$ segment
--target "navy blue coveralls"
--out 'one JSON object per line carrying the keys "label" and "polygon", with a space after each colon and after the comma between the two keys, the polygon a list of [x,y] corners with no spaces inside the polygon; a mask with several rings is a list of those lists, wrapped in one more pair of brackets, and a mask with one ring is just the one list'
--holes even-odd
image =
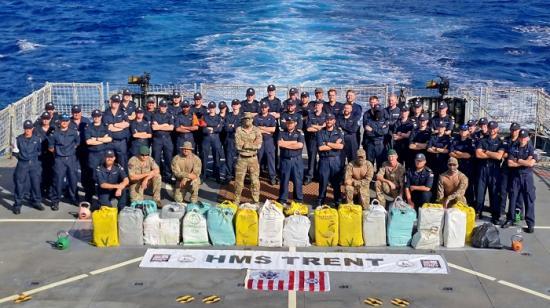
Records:
{"label": "navy blue coveralls", "polygon": [[[426,156],[428,165],[434,174],[434,182],[438,184],[438,179],[439,175],[447,170],[447,164],[449,157],[449,153],[435,153],[427,152]],[[450,149],[451,141],[451,137],[445,134],[442,136],[432,135],[427,145],[428,148],[433,147]]]}
{"label": "navy blue coveralls", "polygon": [[[363,110],[361,105],[356,102],[352,102],[352,107],[351,116],[358,121],[360,120],[363,114]],[[356,139],[357,145],[361,144],[361,133],[359,128],[356,133]],[[338,120],[338,116],[336,115],[337,120]],[[343,111],[342,109],[342,113],[343,115]]]}
{"label": "navy blue coveralls", "polygon": [[293,101],[296,106],[296,113],[299,109],[300,104],[301,106],[301,100],[299,99],[291,100],[293,99],[289,98],[284,101],[283,100],[282,106],[281,113],[283,109],[284,110],[288,110],[288,108],[289,102]]}
{"label": "navy blue coveralls", "polygon": [[[409,153],[410,151],[409,146],[409,142],[411,135],[409,135],[409,138],[401,139],[402,140],[393,141],[393,148],[397,152],[398,156],[398,161],[403,164],[409,163]],[[394,124],[392,133],[396,134],[400,132],[405,134],[413,131],[416,127],[415,123],[412,119],[408,118],[404,123],[400,118]]]}
{"label": "navy blue coveralls", "polygon": [[[501,164],[501,186],[500,190],[501,206],[501,213],[506,213],[506,204],[510,197],[509,192],[511,188],[510,186],[511,184],[510,169],[507,163],[507,159]],[[506,137],[503,142],[505,153],[509,153],[511,148],[518,145],[519,143],[518,139],[514,140],[513,141],[510,137]],[[516,209],[523,209],[522,199],[518,197],[518,202],[515,206]]]}
{"label": "navy blue coveralls", "polygon": [[[93,169],[88,169],[88,147],[86,143],[85,132],[86,128],[91,124],[89,120],[85,117],[81,117],[81,121],[77,124],[72,118],[69,127],[78,131],[80,139],[80,142],[77,148],[76,153],[80,168],[80,181],[83,187],[83,188],[93,186]],[[88,196],[90,200],[94,194]],[[86,192],[86,189],[83,190]]]}
{"label": "navy blue coveralls", "polygon": [[318,161],[317,156],[318,152],[317,137],[317,133],[309,132],[306,130],[313,125],[323,125],[326,121],[326,115],[323,111],[318,115],[313,112],[309,112],[308,119],[306,124],[305,139],[307,147],[308,163],[308,167],[306,177],[305,175],[306,180],[312,180],[313,178],[318,179]]}
{"label": "navy blue coveralls", "polygon": [[269,111],[271,112],[275,112],[279,113],[283,110],[281,110],[282,106],[281,101],[280,99],[276,97],[272,100],[268,100],[270,99],[267,97],[261,98],[260,105],[265,102],[269,104]]}
{"label": "navy blue coveralls", "polygon": [[474,163],[473,162],[475,155],[475,141],[469,137],[463,140],[462,141],[459,135],[452,140],[450,148],[450,152],[458,151],[470,154],[472,158],[466,159],[458,159],[458,169],[469,179],[468,186],[465,196],[467,201],[469,205],[474,205],[476,198],[475,193],[476,179],[472,176],[473,174]]}
{"label": "navy blue coveralls", "polygon": [[[281,101],[280,99],[276,97],[272,100],[270,100],[266,97],[261,100],[260,105],[261,107],[261,103],[266,102],[269,104],[269,112],[272,113],[277,113],[281,114],[283,110],[283,106]],[[277,118],[277,123],[275,131],[273,135],[273,140],[274,144],[276,143],[278,139],[278,135],[280,132],[280,116],[278,120]],[[279,165],[279,158],[278,147],[275,147],[275,166]]]}
{"label": "navy blue coveralls", "polygon": [[168,105],[168,112],[172,114],[175,117],[182,113],[182,105],[181,103],[176,106],[173,103]]}
{"label": "navy blue coveralls", "polygon": [[387,121],[383,118],[378,121],[364,116],[363,121],[363,127],[369,126],[373,129],[370,132],[365,129],[364,132],[363,143],[363,147],[367,154],[367,158],[373,165],[376,161],[376,168],[380,168],[387,157],[385,145],[384,146],[385,137],[389,131],[389,126]]}
{"label": "navy blue coveralls", "polygon": [[[258,158],[260,165],[265,158],[267,164],[270,180],[274,180],[277,175],[275,164],[275,154],[276,148],[273,139],[273,134],[268,134],[262,133],[262,139],[263,139],[261,147],[258,152]],[[259,114],[254,117],[253,123],[255,126],[276,127],[277,123],[276,118],[269,114],[268,113],[265,117]],[[278,133],[281,134],[282,132]]]}
{"label": "navy blue coveralls", "polygon": [[151,122],[153,118],[153,116],[156,112],[156,110],[151,111],[145,110],[144,113],[144,120],[148,122]]}
{"label": "navy blue coveralls", "polygon": [[[169,182],[172,176],[171,167],[171,163],[173,155],[173,145],[171,137],[171,132],[162,130],[153,130],[152,154],[154,159],[158,166],[160,166],[162,173],[162,177],[165,182]],[[153,119],[151,123],[155,122],[160,125],[165,124],[174,125],[174,119],[172,115],[168,112],[163,113],[159,111],[153,115]]]}
{"label": "navy blue coveralls", "polygon": [[445,124],[445,131],[452,131],[454,128],[455,121],[454,120],[450,115],[446,115],[446,116],[442,118],[438,115],[436,115],[432,117],[432,118],[429,125],[430,129],[435,132],[437,130],[437,126],[442,120]]}
{"label": "navy blue coveralls", "polygon": [[129,116],[135,113],[136,109],[137,109],[136,105],[134,101],[130,101],[127,106],[123,105],[125,104],[121,102],[120,105],[120,109],[124,112]]}
{"label": "navy blue coveralls", "polygon": [[[536,190],[533,177],[533,167],[523,167],[510,168],[510,178],[511,182],[509,194],[510,194],[510,201],[509,210],[507,215],[507,219],[514,222],[514,218],[516,207],[520,202],[520,200],[523,201],[525,213],[525,220],[528,227],[535,227],[535,210]],[[526,146],[522,147],[519,143],[515,143],[510,149],[508,160],[526,159],[534,157],[534,148],[530,142]]]}
{"label": "navy blue coveralls", "polygon": [[[500,206],[500,197],[499,199],[501,177],[500,166],[500,160],[488,159],[478,159],[479,174],[477,192],[477,200],[476,213],[481,214],[484,206],[485,196],[486,189],[489,191],[489,201],[493,220],[499,220],[501,215]],[[504,146],[502,140],[498,137],[492,139],[489,135],[481,140],[477,146],[477,149],[487,150],[493,152],[504,151]]]}
{"label": "navy blue coveralls", "polygon": [[284,111],[286,112],[281,113],[280,120],[280,127],[281,131],[286,131],[287,127],[286,123],[287,119],[293,119],[296,123],[296,128],[300,130],[303,126],[303,121],[301,113],[300,113],[296,111],[292,113],[287,112],[289,111]]}
{"label": "navy blue coveralls", "polygon": [[[341,191],[340,186],[342,179],[343,167],[341,161],[341,150],[333,149],[327,151],[319,151],[319,194],[317,203],[322,205],[325,201],[329,181],[334,191],[334,201],[337,205],[341,200]],[[340,138],[342,145],[344,140],[344,135],[338,128],[334,127],[331,131],[323,129],[317,133],[317,142],[318,148],[329,142],[334,144]]]}
{"label": "navy blue coveralls", "polygon": [[239,111],[240,112],[236,115],[232,112],[228,114],[224,123],[224,128],[226,132],[225,149],[225,174],[226,180],[230,180],[234,178],[235,172],[235,167],[236,161],[235,159],[237,155],[235,140],[235,134],[236,130],[240,125],[243,113]]}
{"label": "navy blue coveralls", "polygon": [[303,144],[301,149],[293,150],[281,147],[280,149],[281,153],[280,155],[281,163],[281,176],[279,196],[279,202],[286,203],[288,199],[289,183],[291,180],[293,184],[293,193],[294,201],[299,202],[303,202],[303,194],[302,190],[303,172],[304,168],[303,164],[302,155],[303,146],[305,143],[305,139],[303,133],[295,128],[293,131],[282,131],[279,136],[279,140],[288,141],[296,141]]}
{"label": "navy blue coveralls", "polygon": [[[400,112],[401,112],[400,108],[396,106],[396,107],[392,109],[389,106],[384,109],[385,110],[385,114],[389,117],[386,119],[388,120],[389,128],[390,133],[393,133],[395,130],[395,126],[397,121],[400,117]],[[390,148],[395,149],[393,138],[392,138],[391,134],[388,134],[386,138],[385,142],[389,149]]]}
{"label": "navy blue coveralls", "polygon": [[326,102],[323,107],[323,112],[324,110],[325,114],[332,114],[335,116],[336,116],[342,113],[343,108],[343,104],[339,102],[335,102],[335,104],[331,106],[329,102]]}
{"label": "navy blue coveralls", "polygon": [[130,134],[132,135],[131,148],[130,152],[132,156],[137,156],[139,153],[139,148],[143,145],[150,149],[151,138],[137,138],[133,137],[133,134],[138,133],[143,133],[152,134],[152,130],[151,127],[150,122],[144,119],[140,121],[136,120],[131,121],[130,126]]}
{"label": "navy blue coveralls", "polygon": [[[83,186],[85,193],[85,198],[89,203],[93,196],[96,192],[95,181],[95,171],[97,167],[103,162],[105,150],[110,146],[107,144],[101,144],[99,145],[88,145],[88,159],[86,167],[91,171],[90,176],[90,181],[85,183],[87,184],[85,186],[83,182]],[[107,128],[105,125],[101,124],[96,126],[92,122],[86,129],[84,133],[86,140],[93,138],[100,138],[106,135],[111,136],[111,132]]]}
{"label": "navy blue coveralls", "polygon": [[359,123],[358,125],[359,118],[355,117],[351,114],[346,118],[343,114],[339,114],[337,118],[336,126],[341,129],[344,134],[344,148],[342,152],[342,164],[345,165],[346,161],[350,162],[356,159],[357,151],[359,147],[356,135],[359,130]]}
{"label": "navy blue coveralls", "polygon": [[[424,129],[420,129],[420,127],[416,127],[418,128],[413,129],[409,138],[409,145],[414,143],[418,143],[427,144],[431,137],[431,132],[429,128]],[[414,169],[415,167],[415,162],[414,160],[416,155],[420,153],[425,154],[427,153],[426,150],[415,150],[409,149],[409,152],[407,156],[406,167]]]}
{"label": "navy blue coveralls", "polygon": [[[420,171],[418,171],[414,168],[407,170],[404,183],[405,188],[409,188],[409,190],[411,186],[425,186],[431,189],[434,183],[434,175],[430,168],[425,167]],[[411,198],[414,204],[416,211],[420,207],[425,203],[429,203],[432,195],[432,191],[420,191],[416,190],[411,192]]]}
{"label": "navy blue coveralls", "polygon": [[[193,126],[193,115],[192,113],[184,114],[180,112],[175,118],[174,122],[174,126],[176,130],[179,126],[183,126],[188,127]],[[178,151],[185,141],[186,142],[191,142],[194,147],[196,145],[195,144],[192,132],[184,133],[176,132],[177,136],[176,141],[176,147]]]}
{"label": "navy blue coveralls", "polygon": [[39,125],[34,127],[33,133],[40,138],[41,142],[41,153],[39,157],[39,162],[40,160],[42,168],[41,179],[41,191],[42,195],[48,198],[51,198],[52,191],[51,191],[53,175],[54,158],[54,154],[48,150],[48,140],[55,130],[54,126],[50,125],[46,131],[43,130],[42,125]]}
{"label": "navy blue coveralls", "polygon": [[99,165],[96,169],[96,175],[98,186],[98,196],[99,202],[101,206],[112,206],[111,200],[117,198],[118,198],[118,202],[117,206],[119,211],[123,208],[128,205],[128,189],[127,187],[123,189],[120,197],[115,197],[116,190],[112,189],[105,189],[101,188],[101,184],[107,183],[110,184],[117,184],[122,182],[127,176],[127,174],[123,167],[119,164],[115,163],[110,169],[106,168],[104,164]]}
{"label": "navy blue coveralls", "polygon": [[260,105],[258,101],[256,100],[251,101],[253,102],[248,102],[246,99],[241,101],[241,110],[244,114],[244,112],[259,113],[260,111]]}
{"label": "navy blue coveralls", "polygon": [[[213,160],[213,164],[212,168],[213,172],[213,176],[216,180],[220,180],[220,162],[222,150],[221,142],[219,137],[219,133],[223,130],[224,123],[222,118],[217,114],[213,116],[207,114],[204,118],[207,126],[202,128],[202,132],[203,136],[202,141],[202,149],[203,153],[202,160],[202,176],[206,177],[207,164],[209,155],[212,154]],[[211,128],[213,132],[209,132],[209,128]]]}
{"label": "navy blue coveralls", "polygon": [[58,204],[63,193],[64,178],[67,177],[68,191],[70,202],[76,204],[78,203],[77,186],[78,179],[77,172],[78,166],[76,156],[76,149],[80,141],[80,139],[77,131],[69,127],[65,130],[57,129],[52,135],[49,140],[49,148],[54,150],[55,157],[54,170],[54,181],[53,185],[54,189],[51,200],[54,205]]}
{"label": "navy blue coveralls", "polygon": [[42,151],[42,140],[33,133],[30,138],[26,138],[23,133],[16,138],[16,144],[19,151],[17,155],[17,164],[13,176],[15,187],[15,191],[14,195],[15,201],[13,207],[16,208],[21,208],[24,197],[30,192],[31,200],[33,206],[40,206],[42,197],[41,192],[41,175],[42,171],[41,164],[39,157]]}
{"label": "navy blue coveralls", "polygon": [[[113,140],[112,141],[110,147],[115,153],[116,157],[116,161],[127,170],[128,155],[128,151],[127,146],[130,135],[128,127],[122,130],[117,132],[112,132],[111,136]],[[113,114],[109,108],[103,113],[102,121],[106,126],[108,128],[110,124],[120,123],[124,121],[128,122],[128,117],[126,113],[120,109],[117,110],[116,114]]]}

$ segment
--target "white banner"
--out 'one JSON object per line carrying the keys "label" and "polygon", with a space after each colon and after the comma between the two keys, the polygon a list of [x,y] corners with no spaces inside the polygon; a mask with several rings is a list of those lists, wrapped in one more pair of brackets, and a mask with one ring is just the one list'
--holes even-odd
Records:
{"label": "white banner", "polygon": [[225,250],[162,249],[148,249],[139,267],[154,268],[189,268],[212,269],[245,269],[268,270],[307,271],[360,272],[403,273],[441,274],[448,274],[447,262],[439,255],[403,254],[346,253],[320,252],[257,251]]}

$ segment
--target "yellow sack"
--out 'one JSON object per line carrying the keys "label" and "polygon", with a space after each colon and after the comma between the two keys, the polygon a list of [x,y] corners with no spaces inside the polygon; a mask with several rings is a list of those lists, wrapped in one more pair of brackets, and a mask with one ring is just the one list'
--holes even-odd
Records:
{"label": "yellow sack", "polygon": [[443,205],[442,204],[432,203],[424,203],[422,206],[422,208],[443,208]]}
{"label": "yellow sack", "polygon": [[227,200],[226,200],[219,204],[218,203],[218,207],[223,208],[228,208],[232,210],[234,211],[232,212],[237,212],[238,208],[238,207],[234,202]]}
{"label": "yellow sack", "polygon": [[93,232],[93,243],[98,247],[110,247],[119,246],[117,219],[118,212],[117,208],[113,208],[105,206],[103,206],[99,210],[95,210],[92,214]]}
{"label": "yellow sack", "polygon": [[314,214],[315,240],[317,246],[338,246],[339,231],[338,211],[335,209],[325,205],[315,209]]}
{"label": "yellow sack", "polygon": [[300,203],[292,201],[289,207],[288,207],[284,209],[284,213],[286,216],[290,216],[295,214],[304,215],[308,215],[309,209],[307,205]]}
{"label": "yellow sack", "polygon": [[476,212],[475,214],[475,209],[461,202],[457,202],[453,207],[458,209],[466,214],[466,237],[465,239],[466,243],[471,243],[472,232],[476,225],[475,220]]}
{"label": "yellow sack", "polygon": [[237,211],[235,221],[236,229],[236,245],[243,246],[257,246],[258,244],[259,220],[257,211],[257,207],[251,204],[244,203],[246,204],[241,205]]}
{"label": "yellow sack", "polygon": [[364,245],[362,230],[362,213],[363,209],[361,205],[347,204],[343,204],[338,207],[339,229],[339,246],[355,247],[362,246]]}

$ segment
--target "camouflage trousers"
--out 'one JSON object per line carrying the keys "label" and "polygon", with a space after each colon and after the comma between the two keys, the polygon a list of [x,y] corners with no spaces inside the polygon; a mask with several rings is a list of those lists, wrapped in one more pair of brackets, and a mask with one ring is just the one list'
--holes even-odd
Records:
{"label": "camouflage trousers", "polygon": [[355,193],[356,194],[360,195],[359,196],[360,203],[364,209],[368,209],[370,205],[370,190],[369,185],[345,185],[344,188],[345,188],[346,198],[348,203],[353,203]]}
{"label": "camouflage trousers", "polygon": [[400,191],[400,187],[396,187],[396,189],[392,190],[388,184],[384,182],[384,183],[380,181],[376,181],[375,188],[377,201],[378,200],[382,206],[386,206],[386,195],[390,196],[391,198],[395,198],[399,195]]}
{"label": "camouflage trousers", "polygon": [[184,198],[188,191],[191,195],[190,200],[191,203],[197,203],[198,201],[198,195],[200,187],[200,179],[198,178],[192,181],[187,181],[185,185],[181,188],[180,185],[181,181],[177,181],[175,186],[174,189],[174,200],[177,202],[184,202]]}
{"label": "camouflage trousers", "polygon": [[259,176],[260,172],[259,163],[256,155],[249,157],[244,157],[240,156],[238,157],[235,169],[235,203],[238,204],[240,203],[240,199],[244,184],[244,179],[248,171],[251,181],[250,191],[251,189],[252,198],[254,203],[258,203],[260,194],[260,187]]}
{"label": "camouflage trousers", "polygon": [[[153,193],[153,198],[156,202],[161,200],[161,187],[162,183],[160,174],[156,176],[149,180],[147,188],[152,187]],[[142,201],[144,198],[144,187],[142,189],[141,180],[130,185],[129,189],[130,191],[130,197],[131,201]]]}

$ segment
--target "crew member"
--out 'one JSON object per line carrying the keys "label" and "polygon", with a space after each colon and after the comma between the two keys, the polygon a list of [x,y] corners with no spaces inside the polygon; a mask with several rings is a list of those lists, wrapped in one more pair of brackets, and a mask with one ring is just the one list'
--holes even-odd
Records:
{"label": "crew member", "polygon": [[159,102],[159,110],[154,115],[151,123],[151,127],[153,132],[152,152],[154,160],[161,168],[161,173],[163,180],[167,183],[171,183],[172,173],[171,175],[170,164],[172,159],[173,149],[173,145],[170,134],[174,129],[174,118],[168,111],[167,103],[164,99]]}
{"label": "crew member", "polygon": [[153,117],[157,110],[156,109],[156,102],[154,97],[148,97],[146,101],[146,104],[144,114],[144,119],[148,122],[150,123],[152,121]]}
{"label": "crew member", "polygon": [[356,158],[348,163],[345,170],[344,183],[344,187],[346,194],[346,203],[354,203],[354,195],[358,195],[360,202],[359,202],[365,210],[369,208],[370,202],[370,184],[374,174],[374,167],[366,158],[366,152],[362,149],[358,149],[355,156]]}
{"label": "crew member", "polygon": [[398,120],[394,123],[394,127],[392,131],[393,148],[396,152],[400,163],[403,164],[412,160],[408,158],[410,150],[409,149],[410,138],[411,134],[415,127],[415,123],[409,116],[410,113],[409,108],[404,108],[400,110],[400,116]]}
{"label": "crew member", "polygon": [[290,102],[293,102],[294,106],[296,106],[300,105],[300,101],[297,97],[299,92],[298,91],[296,88],[290,88],[288,94],[289,98],[282,102],[282,109],[284,110],[288,110],[288,106]]}
{"label": "crew member", "polygon": [[213,176],[218,183],[221,183],[220,172],[220,157],[222,149],[219,134],[222,130],[224,124],[222,119],[219,114],[216,114],[216,103],[211,101],[208,105],[208,112],[204,117],[205,127],[202,127],[202,177],[206,179],[207,173],[207,166],[210,154],[212,154],[213,160],[212,166]]}
{"label": "crew member", "polygon": [[137,107],[136,106],[135,102],[132,101],[132,94],[130,90],[125,88],[122,92],[122,101],[120,106],[121,110],[125,112],[128,117],[130,121],[134,120],[136,116],[135,113]]}
{"label": "crew member", "polygon": [[327,189],[330,182],[334,192],[334,206],[338,206],[341,201],[341,191],[340,186],[342,179],[342,174],[341,153],[344,147],[344,137],[342,132],[335,126],[336,122],[335,116],[329,113],[326,117],[326,127],[317,133],[317,142],[320,159],[319,160],[319,195],[317,201],[317,205],[321,205],[325,203]]}
{"label": "crew member", "polygon": [[324,110],[325,114],[332,114],[335,116],[341,113],[343,108],[343,104],[339,102],[337,102],[337,90],[330,88],[327,93],[328,97],[328,102],[326,102],[324,106]]}
{"label": "crew member", "polygon": [[88,148],[86,142],[85,132],[86,128],[90,125],[90,121],[85,117],[83,117],[80,105],[73,105],[71,108],[72,117],[70,122],[69,127],[78,131],[79,136],[80,140],[78,147],[77,145],[76,153],[79,164],[80,170],[80,181],[86,193],[86,187],[88,187],[88,192],[89,192],[87,200],[91,200],[93,195],[92,187],[94,187],[93,174],[93,169],[88,168]]}
{"label": "crew member", "polygon": [[325,127],[326,115],[323,110],[324,104],[323,100],[316,100],[315,103],[315,110],[308,115],[308,119],[306,124],[305,139],[307,147],[308,162],[308,166],[307,171],[305,178],[304,185],[308,185],[315,178],[317,181],[318,177],[318,160],[317,155],[318,151],[317,138],[316,136],[319,131]]}
{"label": "crew member", "polygon": [[[519,142],[519,132],[521,128],[519,124],[514,122],[515,123],[511,123],[510,130],[510,136],[509,136],[503,140],[504,150],[503,161],[506,162],[501,165],[501,178],[500,197],[501,205],[500,209],[501,213],[506,213],[506,205],[509,195],[511,180],[510,182],[509,170],[510,172],[507,162],[508,154],[510,150],[515,144]],[[518,203],[515,208],[521,212],[522,206],[521,199],[518,199]]]}
{"label": "crew member", "polygon": [[119,211],[128,205],[128,196],[127,189],[129,182],[126,171],[124,169],[121,165],[115,162],[115,153],[111,150],[107,150],[105,153],[105,159],[104,163],[97,167],[95,173],[98,185],[98,198],[101,206],[112,206],[111,200],[117,199],[117,206]]}
{"label": "crew member", "polygon": [[184,142],[188,141],[194,144],[193,133],[198,130],[198,126],[193,122],[196,122],[196,118],[191,111],[190,105],[188,101],[183,101],[182,106],[182,112],[176,115],[174,120],[174,124],[177,137],[176,138],[176,148],[179,154],[180,149]]}
{"label": "crew member", "polygon": [[258,204],[260,194],[259,171],[259,165],[257,157],[257,152],[261,147],[263,138],[261,132],[257,127],[253,126],[253,113],[245,112],[242,121],[242,126],[236,129],[235,138],[236,149],[239,155],[235,169],[236,176],[235,177],[235,198],[234,203],[239,204],[242,191],[244,184],[244,179],[247,173],[249,173],[251,181],[250,191],[251,191],[253,202]]}
{"label": "crew member", "polygon": [[150,148],[152,136],[152,131],[151,127],[150,122],[145,119],[145,115],[144,110],[139,106],[135,111],[136,118],[130,123],[130,133],[132,137],[131,148],[131,152],[130,150],[132,156],[138,156],[140,151],[139,150],[140,146],[145,146],[148,148]]}
{"label": "crew member", "polygon": [[275,153],[276,149],[273,140],[273,135],[275,132],[277,124],[276,119],[269,112],[269,104],[265,102],[261,103],[260,113],[254,117],[253,124],[260,129],[263,138],[262,145],[258,153],[258,160],[261,166],[264,159],[267,164],[268,173],[271,185],[275,185],[278,183],[277,178],[277,174],[275,164]]}
{"label": "crew member", "polygon": [[430,168],[426,167],[426,159],[424,154],[418,153],[415,158],[415,169],[409,169],[406,173],[404,184],[406,200],[409,205],[417,210],[425,203],[429,203],[432,195],[431,189],[432,191],[433,180],[434,176]]}
{"label": "crew member", "polygon": [[438,114],[432,117],[430,125],[433,132],[437,131],[439,126],[443,122],[445,127],[445,131],[444,134],[450,136],[452,133],[454,126],[455,122],[453,117],[447,114],[448,108],[448,106],[446,102],[442,101],[438,103]]}
{"label": "crew member", "polygon": [[449,156],[457,159],[458,163],[458,170],[464,174],[469,180],[465,196],[468,205],[475,205],[475,193],[476,179],[472,176],[473,174],[475,150],[475,143],[469,136],[469,126],[466,124],[460,126],[459,136],[454,138],[451,143]]}
{"label": "crew member", "polygon": [[191,107],[191,112],[197,119],[197,125],[200,127],[193,133],[194,139],[194,144],[196,145],[195,152],[199,157],[202,157],[202,132],[201,128],[204,127],[204,117],[207,113],[207,109],[206,106],[203,106],[203,101],[202,94],[197,91],[194,95],[194,103]]}
{"label": "crew member", "polygon": [[342,154],[342,164],[346,166],[346,158],[348,163],[356,160],[356,156],[358,148],[359,148],[356,136],[359,131],[359,123],[358,125],[359,118],[356,118],[353,114],[353,105],[349,103],[345,103],[343,110],[343,113],[337,116],[337,126],[344,134],[344,148]]}
{"label": "crew member", "polygon": [[434,173],[434,182],[437,183],[439,175],[444,172],[445,172],[447,163],[449,156],[449,151],[451,140],[450,136],[446,134],[447,124],[441,119],[439,119],[439,123],[436,124],[436,133],[432,135],[427,145],[427,159],[428,165]]}
{"label": "crew member", "polygon": [[397,106],[398,100],[397,95],[391,94],[388,99],[388,106],[384,109],[385,113],[388,117],[389,130],[390,134],[386,135],[385,141],[386,145],[390,148],[394,148],[394,141],[392,137],[391,133],[393,133],[395,129],[395,125],[397,121],[401,116],[401,109]]}
{"label": "crew member", "polygon": [[33,133],[40,138],[41,142],[41,153],[39,157],[39,162],[40,160],[42,168],[41,179],[41,195],[44,197],[51,198],[54,161],[54,157],[53,153],[48,150],[48,140],[55,130],[54,126],[50,125],[51,121],[50,114],[45,111],[41,114],[40,123],[36,124]]}
{"label": "crew member", "polygon": [[445,208],[450,207],[459,202],[466,204],[466,200],[465,196],[469,180],[463,173],[458,170],[458,160],[451,156],[448,160],[448,170],[440,175],[438,180],[436,202],[444,205]]}
{"label": "crew member", "polygon": [[94,110],[92,113],[92,123],[86,127],[84,135],[88,149],[88,155],[87,168],[91,171],[90,176],[92,181],[83,187],[85,192],[85,200],[90,203],[91,203],[93,196],[96,192],[96,184],[93,180],[95,177],[94,173],[97,167],[103,162],[104,158],[105,152],[112,142],[111,133],[102,122],[102,113],[98,110]]}
{"label": "crew member", "polygon": [[269,85],[267,88],[267,96],[263,98],[260,102],[260,104],[266,102],[270,105],[269,106],[270,114],[276,118],[277,120],[278,118],[279,120],[282,107],[282,105],[281,100],[277,97],[276,96],[276,89],[275,85]]}
{"label": "crew member", "polygon": [[431,137],[431,132],[428,126],[428,114],[422,114],[418,119],[418,124],[416,128],[411,132],[409,139],[410,140],[409,149],[411,150],[408,156],[411,160],[406,162],[407,169],[414,169],[415,163],[414,159],[418,153],[426,154],[427,145]]}
{"label": "crew member", "polygon": [[172,171],[176,179],[176,184],[174,190],[174,200],[177,202],[184,202],[185,195],[189,192],[191,196],[189,201],[192,203],[197,203],[199,190],[201,184],[200,180],[202,165],[200,158],[193,153],[193,146],[191,142],[187,141],[180,147],[180,154],[174,157],[171,164]]}
{"label": "crew member", "polygon": [[315,88],[314,95],[315,93],[315,99],[316,103],[318,101],[323,103],[323,104],[327,103],[324,101],[324,96],[323,98],[324,93],[322,88]]}
{"label": "crew member", "polygon": [[395,150],[391,149],[388,152],[388,160],[383,163],[376,176],[376,181],[375,188],[377,199],[381,205],[386,206],[387,196],[391,197],[393,199],[403,194],[404,182],[406,171],[403,165],[398,160],[398,154]]}
{"label": "crew member", "polygon": [[303,180],[303,166],[302,153],[305,141],[303,133],[296,128],[297,124],[293,118],[288,118],[286,122],[287,126],[286,130],[281,132],[279,136],[278,145],[281,150],[281,180],[280,184],[279,197],[278,201],[283,204],[286,204],[289,190],[289,182],[292,181],[293,185],[293,193],[294,201],[299,203],[303,202],[302,182]]}
{"label": "crew member", "polygon": [[235,166],[237,153],[235,145],[235,134],[237,127],[239,127],[241,122],[242,114],[240,110],[240,102],[237,98],[231,101],[232,108],[232,112],[228,114],[224,122],[224,130],[226,131],[225,150],[225,182],[226,184],[233,180],[235,175]]}
{"label": "crew member", "polygon": [[363,118],[364,133],[363,142],[363,148],[366,150],[368,159],[373,165],[376,161],[376,168],[380,168],[386,157],[386,149],[384,145],[385,135],[387,135],[389,131],[389,126],[384,116],[384,111],[380,105],[376,105],[366,113],[373,113],[373,117],[365,116]]}
{"label": "crew member", "polygon": [[139,149],[138,155],[134,156],[130,159],[128,164],[129,176],[130,201],[142,201],[144,198],[144,192],[147,188],[152,187],[153,193],[153,199],[156,203],[158,207],[162,207],[161,200],[161,188],[162,182],[160,174],[160,168],[150,156],[150,152],[149,147],[142,145]]}
{"label": "crew member", "polygon": [[110,147],[114,152],[117,159],[117,163],[126,169],[127,167],[127,141],[130,135],[129,130],[129,121],[125,112],[121,110],[120,105],[121,100],[120,95],[113,95],[110,100],[110,108],[104,112],[102,119],[103,122],[111,133],[112,141]]}
{"label": "crew member", "polygon": [[246,91],[246,99],[241,102],[241,107],[243,112],[249,112],[253,114],[253,116],[254,116],[259,113],[259,103],[255,98],[255,90],[252,88],[248,88]]}
{"label": "crew member", "polygon": [[180,92],[175,90],[174,90],[172,95],[171,104],[169,105],[168,112],[170,112],[174,118],[180,114],[181,114],[182,110],[182,97]]}
{"label": "crew member", "polygon": [[285,101],[285,110],[282,114],[281,112],[280,123],[280,127],[281,131],[283,131],[287,129],[286,125],[286,121],[290,118],[292,118],[297,124],[297,128],[300,129],[303,127],[303,121],[301,113],[300,113],[296,111],[297,106],[296,104],[297,100],[292,100],[288,99],[290,100]]}

